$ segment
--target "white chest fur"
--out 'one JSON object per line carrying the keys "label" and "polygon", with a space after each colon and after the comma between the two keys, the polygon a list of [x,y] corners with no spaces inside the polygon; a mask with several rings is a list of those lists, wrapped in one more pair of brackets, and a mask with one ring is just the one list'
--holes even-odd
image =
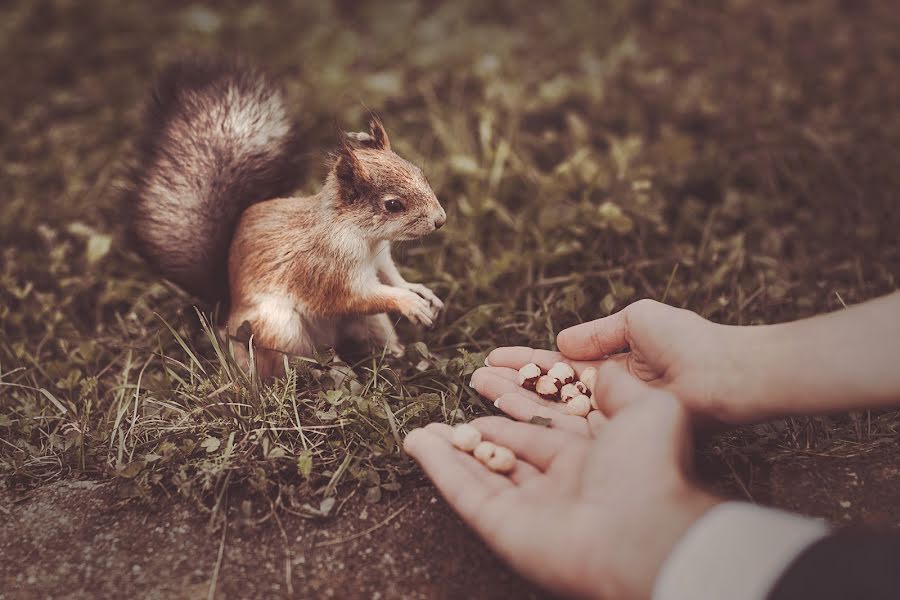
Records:
{"label": "white chest fur", "polygon": [[315,340],[315,344],[334,346],[337,341],[337,321],[333,318],[311,315],[290,296],[274,294],[260,294],[255,299],[256,309],[260,315],[264,315],[266,326],[277,330],[277,335],[288,348],[281,349],[294,354],[309,355],[314,350],[311,340]]}

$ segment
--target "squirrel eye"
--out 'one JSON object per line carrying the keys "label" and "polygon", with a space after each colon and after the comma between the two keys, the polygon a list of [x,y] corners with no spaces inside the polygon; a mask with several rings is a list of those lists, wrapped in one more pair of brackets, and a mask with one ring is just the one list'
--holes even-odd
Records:
{"label": "squirrel eye", "polygon": [[396,199],[389,199],[384,202],[385,209],[389,212],[393,213],[397,213],[403,210],[404,206],[402,202]]}

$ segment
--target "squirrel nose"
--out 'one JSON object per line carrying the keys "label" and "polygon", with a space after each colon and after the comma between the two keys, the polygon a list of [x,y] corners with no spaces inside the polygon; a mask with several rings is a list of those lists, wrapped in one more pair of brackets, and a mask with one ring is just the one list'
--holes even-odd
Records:
{"label": "squirrel nose", "polygon": [[446,213],[441,212],[443,213],[435,219],[434,222],[434,226],[435,230],[439,229],[445,224],[446,220]]}

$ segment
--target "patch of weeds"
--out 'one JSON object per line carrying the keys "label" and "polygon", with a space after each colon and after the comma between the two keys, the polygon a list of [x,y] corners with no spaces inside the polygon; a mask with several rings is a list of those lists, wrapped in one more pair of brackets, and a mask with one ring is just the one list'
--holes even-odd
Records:
{"label": "patch of weeds", "polygon": [[[6,83],[0,104],[0,476],[7,487],[26,487],[65,477],[114,478],[123,496],[180,493],[214,507],[226,489],[239,488],[307,516],[333,514],[352,492],[374,501],[397,490],[413,466],[398,449],[406,430],[433,420],[454,422],[490,411],[465,383],[490,348],[508,343],[553,347],[556,332],[571,324],[611,313],[642,297],[662,299],[721,322],[743,324],[782,321],[842,307],[898,288],[900,261],[895,193],[900,187],[900,122],[896,72],[900,69],[896,10],[875,1],[849,14],[836,3],[769,8],[746,2],[684,10],[681,2],[557,2],[551,12],[517,1],[382,4],[370,2],[172,4],[165,10],[132,2],[9,1],[0,8],[0,70]],[[327,354],[294,362],[289,379],[267,387],[241,373],[186,297],[154,276],[127,248],[118,186],[153,71],[175,55],[236,50],[283,76],[309,141],[307,191],[316,188],[336,121],[350,130],[360,125],[369,106],[382,114],[398,152],[424,167],[450,218],[440,233],[397,249],[398,261],[409,280],[426,282],[446,301],[446,311],[429,332],[400,325],[408,353],[399,359],[377,356],[346,366]],[[786,421],[721,436],[719,448],[771,452],[897,440],[896,413]]]}

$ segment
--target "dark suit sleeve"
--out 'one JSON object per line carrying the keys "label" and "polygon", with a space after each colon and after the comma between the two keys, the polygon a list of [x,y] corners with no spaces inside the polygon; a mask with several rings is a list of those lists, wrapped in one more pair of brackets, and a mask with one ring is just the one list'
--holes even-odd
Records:
{"label": "dark suit sleeve", "polygon": [[828,600],[900,600],[900,531],[876,531],[864,529],[845,529],[829,535],[812,544],[796,557],[777,582],[769,595],[767,600],[792,600],[803,599]]}

